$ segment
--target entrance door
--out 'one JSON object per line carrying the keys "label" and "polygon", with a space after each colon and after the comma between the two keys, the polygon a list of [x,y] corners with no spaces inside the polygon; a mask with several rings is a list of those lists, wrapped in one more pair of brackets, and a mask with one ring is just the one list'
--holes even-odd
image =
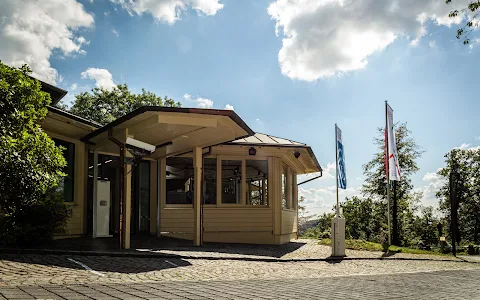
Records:
{"label": "entrance door", "polygon": [[141,161],[135,168],[133,172],[132,204],[133,215],[132,216],[132,227],[131,229],[132,233],[140,232],[148,233],[150,229],[150,161]]}

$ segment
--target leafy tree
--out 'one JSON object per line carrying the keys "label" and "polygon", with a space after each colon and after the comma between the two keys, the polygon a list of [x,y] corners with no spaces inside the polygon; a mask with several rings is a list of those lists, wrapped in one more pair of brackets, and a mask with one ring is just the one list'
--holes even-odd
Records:
{"label": "leafy tree", "polygon": [[[411,180],[411,176],[419,170],[416,160],[421,157],[423,151],[413,138],[410,131],[407,127],[407,123],[396,123],[395,130],[399,164],[401,171],[401,181],[393,181],[391,192],[392,218],[392,243],[396,245],[400,245],[404,239],[403,232],[403,221],[409,207],[417,202],[421,195],[414,192]],[[374,143],[378,148],[378,152],[374,154],[373,159],[363,166],[363,169],[366,179],[362,187],[363,196],[372,198],[373,200],[386,202],[386,185],[384,139],[384,128],[378,128],[377,137],[374,138]],[[388,214],[385,212],[384,217]]]}
{"label": "leafy tree", "polygon": [[39,122],[47,116],[47,107],[51,101],[49,94],[41,91],[39,82],[28,76],[31,72],[30,68],[25,65],[18,69],[7,66],[0,62],[0,193],[0,213],[5,215],[12,214],[23,207],[37,203],[43,199],[48,191],[55,187],[63,176],[62,169],[66,163],[61,151],[40,127]]}
{"label": "leafy tree", "polygon": [[[461,28],[457,29],[457,39],[462,40],[465,45],[470,43],[469,37],[474,30],[478,27],[479,23],[478,17],[480,12],[479,7],[480,9],[480,0],[476,0],[470,2],[467,6],[462,9],[457,10],[457,8],[449,13],[449,17],[454,18],[465,13],[470,14],[470,15],[465,24]],[[453,2],[457,2],[458,1],[446,0],[446,4],[449,4]]]}
{"label": "leafy tree", "polygon": [[84,92],[77,95],[73,105],[70,110],[72,113],[97,122],[103,125],[107,124],[122,116],[127,114],[143,106],[156,106],[179,107],[181,106],[180,102],[176,102],[168,97],[162,98],[157,96],[153,93],[144,90],[139,94],[132,93],[126,84],[119,84],[111,90],[107,90],[102,88],[94,88],[91,92]]}
{"label": "leafy tree", "polygon": [[[436,196],[440,199],[440,209],[443,213],[449,224],[451,223],[450,194],[450,188],[448,179],[452,171],[453,177],[455,184],[455,195],[457,206],[458,215],[457,244],[462,240],[466,242],[475,242],[477,245],[480,241],[480,149],[468,149],[466,150],[454,149],[445,155],[446,166],[437,173],[446,179]],[[450,236],[452,235],[452,229],[448,228]]]}

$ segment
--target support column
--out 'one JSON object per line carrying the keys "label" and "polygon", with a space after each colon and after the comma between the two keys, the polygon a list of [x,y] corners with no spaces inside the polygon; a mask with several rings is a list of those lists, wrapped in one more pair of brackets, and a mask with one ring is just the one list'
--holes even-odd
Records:
{"label": "support column", "polygon": [[125,165],[124,189],[124,226],[123,235],[124,245],[124,249],[130,249],[130,243],[131,221],[131,193],[132,195],[131,187],[132,167],[129,163]]}
{"label": "support column", "polygon": [[202,187],[201,183],[202,161],[202,147],[195,147],[193,151],[194,180],[194,185],[193,192],[194,196],[193,198],[194,220],[194,230],[193,235],[194,233],[193,242],[194,246],[201,246],[201,224],[200,220],[201,210],[201,199]]}
{"label": "support column", "polygon": [[[163,168],[161,168],[161,160],[157,158],[156,163],[156,172],[157,176],[156,177],[156,186],[157,184],[156,195],[156,237],[160,237],[160,213],[161,205],[160,207],[161,199],[161,195],[160,190],[164,187],[161,187],[161,173]],[[166,172],[167,171],[163,172],[166,173]]]}
{"label": "support column", "polygon": [[97,203],[98,183],[98,151],[94,149],[93,156],[93,201],[92,205],[93,213],[93,232],[92,237],[95,238],[97,237]]}

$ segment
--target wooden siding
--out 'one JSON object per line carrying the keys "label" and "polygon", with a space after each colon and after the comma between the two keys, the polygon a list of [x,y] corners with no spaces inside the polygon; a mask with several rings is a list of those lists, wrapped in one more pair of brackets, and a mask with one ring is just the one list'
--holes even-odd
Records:
{"label": "wooden siding", "polygon": [[294,210],[283,210],[282,213],[282,234],[286,234],[295,233],[297,232],[297,212]]}
{"label": "wooden siding", "polygon": [[208,233],[231,232],[229,233],[248,232],[266,232],[272,235],[272,210],[269,208],[261,208],[254,207],[250,208],[204,208],[204,232]]}
{"label": "wooden siding", "polygon": [[160,230],[163,234],[165,232],[174,233],[186,233],[193,234],[194,217],[193,208],[166,208],[161,210],[160,221]]}

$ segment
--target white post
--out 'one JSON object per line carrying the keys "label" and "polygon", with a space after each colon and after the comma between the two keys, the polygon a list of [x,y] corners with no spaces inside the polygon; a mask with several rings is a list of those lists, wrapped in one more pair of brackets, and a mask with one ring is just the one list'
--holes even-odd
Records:
{"label": "white post", "polygon": [[158,158],[156,162],[157,166],[157,173],[156,171],[157,176],[156,180],[157,188],[157,195],[156,199],[157,203],[156,208],[157,206],[156,217],[156,236],[160,238],[160,208],[161,196],[160,190],[162,189],[160,181],[161,179],[161,172],[160,174],[161,168],[161,160],[159,159]]}
{"label": "white post", "polygon": [[97,237],[97,207],[98,179],[98,150],[94,150],[93,155],[93,206],[92,204],[93,212],[93,233],[92,237],[95,238]]}
{"label": "white post", "polygon": [[386,157],[386,169],[387,191],[387,215],[388,237],[388,244],[390,247],[391,243],[391,236],[390,205],[390,190],[389,169],[389,149],[388,134],[389,130],[388,117],[388,104],[386,100],[385,102],[385,112],[386,118],[385,135]]}

